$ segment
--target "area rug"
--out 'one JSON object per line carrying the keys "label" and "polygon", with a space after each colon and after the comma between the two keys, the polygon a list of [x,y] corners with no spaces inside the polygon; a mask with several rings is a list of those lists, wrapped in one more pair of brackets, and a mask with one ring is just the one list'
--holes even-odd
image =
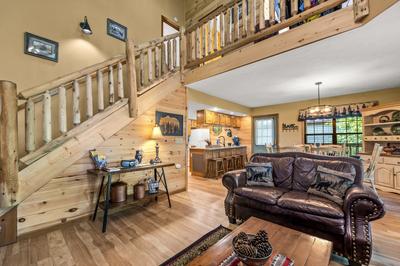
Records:
{"label": "area rug", "polygon": [[220,240],[232,231],[231,230],[220,225],[220,226],[213,230],[209,232],[205,235],[177,254],[160,265],[161,266],[181,266],[186,265],[194,259],[200,255],[210,247]]}

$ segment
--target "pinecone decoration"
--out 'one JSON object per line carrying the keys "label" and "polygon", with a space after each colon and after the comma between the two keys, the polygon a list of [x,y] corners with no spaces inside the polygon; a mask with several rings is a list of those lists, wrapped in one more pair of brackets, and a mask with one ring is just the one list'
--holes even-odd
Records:
{"label": "pinecone decoration", "polygon": [[263,243],[261,243],[256,247],[257,251],[257,256],[258,258],[262,258],[266,257],[271,254],[272,249],[271,245],[269,243],[265,242]]}
{"label": "pinecone decoration", "polygon": [[268,235],[265,231],[261,230],[260,230],[253,239],[252,241],[252,245],[257,246],[262,243],[264,243],[268,242]]}
{"label": "pinecone decoration", "polygon": [[248,241],[248,235],[246,233],[242,232],[241,232],[237,235],[237,239],[241,239],[247,241]]}
{"label": "pinecone decoration", "polygon": [[243,244],[236,247],[236,251],[240,254],[239,255],[246,257],[250,257],[252,258],[256,257],[257,251],[257,249],[253,246],[247,244]]}
{"label": "pinecone decoration", "polygon": [[235,243],[235,247],[237,247],[243,245],[248,245],[249,243],[250,242],[246,239],[245,241],[245,239],[237,238],[236,242]]}

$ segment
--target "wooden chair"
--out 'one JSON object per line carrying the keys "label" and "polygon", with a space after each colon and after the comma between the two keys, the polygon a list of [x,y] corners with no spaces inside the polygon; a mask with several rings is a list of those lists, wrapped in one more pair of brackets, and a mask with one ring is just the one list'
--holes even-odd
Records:
{"label": "wooden chair", "polygon": [[311,149],[313,153],[320,154],[318,155],[337,156],[346,156],[347,152],[346,151],[347,149],[345,144],[341,145],[322,145],[318,147],[313,145]]}
{"label": "wooden chair", "polygon": [[212,177],[218,178],[218,177],[226,172],[225,170],[225,166],[224,159],[222,158],[212,158],[207,160],[207,177],[211,178]]}
{"label": "wooden chair", "polygon": [[225,167],[226,171],[231,171],[235,169],[235,160],[234,156],[228,156],[224,158],[226,164]]}
{"label": "wooden chair", "polygon": [[380,144],[376,143],[375,143],[373,151],[371,157],[369,165],[367,169],[364,174],[364,178],[365,180],[369,180],[371,183],[373,189],[377,194],[377,191],[375,185],[375,172],[376,166],[380,158],[381,153],[383,149],[383,148]]}

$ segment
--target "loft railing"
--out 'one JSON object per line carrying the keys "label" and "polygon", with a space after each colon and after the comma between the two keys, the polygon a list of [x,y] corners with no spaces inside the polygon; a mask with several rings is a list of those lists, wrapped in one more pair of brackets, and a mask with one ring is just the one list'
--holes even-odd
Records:
{"label": "loft railing", "polygon": [[[335,12],[337,7],[349,0],[324,0],[318,1],[304,0],[304,5],[300,11],[298,0],[291,0],[290,8],[286,6],[287,0],[235,0],[219,8],[199,22],[189,27],[186,31],[187,47],[186,68],[193,68],[247,45],[262,40],[291,29],[318,17],[328,13]],[[365,5],[366,0],[360,1],[356,0],[355,9],[355,19],[358,20],[362,17],[368,15]],[[357,4],[362,1],[363,4]]]}

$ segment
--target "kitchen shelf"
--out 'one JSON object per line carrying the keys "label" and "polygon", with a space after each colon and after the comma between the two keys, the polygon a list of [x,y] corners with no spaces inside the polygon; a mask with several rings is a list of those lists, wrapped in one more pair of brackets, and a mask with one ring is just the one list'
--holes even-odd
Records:
{"label": "kitchen shelf", "polygon": [[[159,192],[158,193],[150,194],[147,190],[145,193],[145,197],[141,199],[135,200],[133,197],[133,195],[127,195],[127,200],[123,202],[115,203],[117,202],[112,202],[110,201],[109,205],[109,209],[120,208],[133,205],[138,205],[147,201],[150,199],[153,199],[162,195],[165,195],[166,193],[165,191],[159,190]],[[103,209],[105,208],[105,203],[103,200],[99,205],[100,208]]]}
{"label": "kitchen shelf", "polygon": [[392,142],[400,142],[400,135],[387,135],[383,136],[364,136],[363,139],[365,141],[371,141]]}

